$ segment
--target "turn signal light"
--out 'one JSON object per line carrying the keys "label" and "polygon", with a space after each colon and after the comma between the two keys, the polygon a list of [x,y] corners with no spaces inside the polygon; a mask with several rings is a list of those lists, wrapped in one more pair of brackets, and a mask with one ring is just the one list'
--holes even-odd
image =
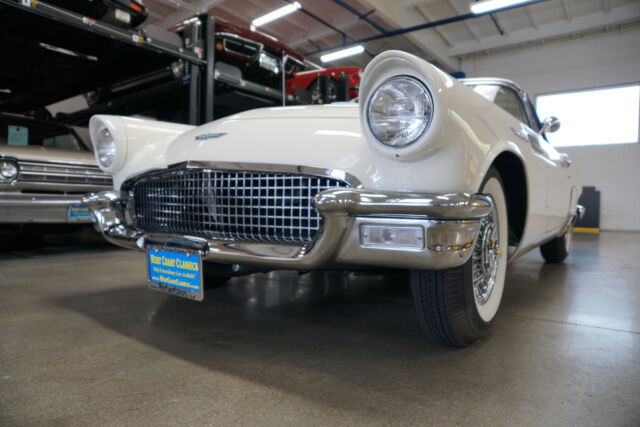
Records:
{"label": "turn signal light", "polygon": [[364,224],[360,228],[360,242],[362,247],[386,248],[391,249],[411,249],[420,250],[424,248],[424,229],[420,226],[400,226]]}

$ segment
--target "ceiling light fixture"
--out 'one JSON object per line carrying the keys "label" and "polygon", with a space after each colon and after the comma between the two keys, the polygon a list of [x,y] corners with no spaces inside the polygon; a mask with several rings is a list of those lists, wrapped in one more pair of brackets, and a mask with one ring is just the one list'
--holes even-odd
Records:
{"label": "ceiling light fixture", "polygon": [[478,15],[485,14],[506,9],[515,7],[522,6],[528,3],[536,3],[541,0],[485,0],[470,4],[470,9],[471,13]]}
{"label": "ceiling light fixture", "polygon": [[360,45],[355,46],[330,53],[321,56],[320,59],[323,62],[329,62],[333,61],[358,54],[364,52],[364,46]]}
{"label": "ceiling light fixture", "polygon": [[299,2],[295,1],[295,2],[275,10],[253,20],[251,24],[256,27],[261,26],[285,16],[289,14],[294,12],[302,7]]}

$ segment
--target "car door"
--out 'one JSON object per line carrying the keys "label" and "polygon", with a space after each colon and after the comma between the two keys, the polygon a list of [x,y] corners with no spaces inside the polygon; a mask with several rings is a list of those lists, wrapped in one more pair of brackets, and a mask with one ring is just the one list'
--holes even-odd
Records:
{"label": "car door", "polygon": [[491,101],[517,119],[521,124],[511,126],[511,131],[516,142],[521,148],[526,159],[527,166],[528,194],[528,227],[532,240],[538,241],[546,238],[549,213],[549,168],[554,165],[546,152],[539,148],[536,122],[532,120],[525,98],[513,88],[506,84],[498,81],[474,85],[473,89],[482,96]]}

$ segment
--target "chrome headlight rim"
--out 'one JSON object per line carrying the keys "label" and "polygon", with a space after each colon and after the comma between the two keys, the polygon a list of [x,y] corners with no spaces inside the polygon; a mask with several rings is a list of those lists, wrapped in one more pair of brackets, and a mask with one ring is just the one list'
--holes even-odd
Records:
{"label": "chrome headlight rim", "polygon": [[[6,158],[0,157],[0,183],[6,184],[15,182],[20,174],[20,169],[19,164],[16,159],[10,158]],[[9,165],[14,168],[14,172],[10,175],[5,174],[5,165]]]}
{"label": "chrome headlight rim", "polygon": [[[92,146],[95,160],[100,169],[108,173],[113,174],[119,171],[124,165],[126,158],[128,146],[126,131],[126,124],[122,118],[118,116],[102,115],[96,115],[91,118],[89,125]],[[98,151],[98,137],[105,127],[110,135],[110,139],[115,142],[110,146],[115,156],[108,166],[104,163],[100,161],[100,154]]]}
{"label": "chrome headlight rim", "polygon": [[[421,80],[414,75],[404,74],[398,74],[387,78],[378,84],[368,97],[367,104],[365,108],[365,118],[368,132],[379,145],[394,150],[401,150],[416,144],[427,132],[430,128],[436,109],[433,96],[427,85]],[[423,122],[421,131],[409,141],[401,145],[397,145],[389,144],[379,139],[374,132],[371,125],[370,114],[371,105],[376,97],[376,95],[381,88],[396,80],[406,80],[419,87],[423,91],[426,96],[430,112],[426,120]]]}
{"label": "chrome headlight rim", "polygon": [[96,153],[96,158],[100,166],[107,169],[112,167],[117,158],[118,152],[118,145],[114,135],[113,134],[106,124],[102,124],[98,129],[96,133],[96,143],[95,147]]}

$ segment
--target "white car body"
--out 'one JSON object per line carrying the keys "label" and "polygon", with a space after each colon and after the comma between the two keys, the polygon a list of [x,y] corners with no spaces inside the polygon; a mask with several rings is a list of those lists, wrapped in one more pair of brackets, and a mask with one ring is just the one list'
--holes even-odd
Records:
{"label": "white car body", "polygon": [[[429,337],[452,346],[465,346],[484,335],[496,316],[503,293],[507,262],[539,245],[547,262],[560,262],[569,254],[572,224],[584,211],[577,203],[580,192],[573,167],[565,154],[558,153],[544,138],[544,131],[554,131],[560,125],[554,117],[540,125],[525,92],[513,82],[497,79],[470,79],[460,82],[425,61],[403,52],[387,51],[374,58],[366,68],[360,85],[360,103],[257,109],[195,127],[115,116],[94,116],[89,126],[99,165],[114,176],[114,191],[87,195],[82,199],[91,209],[102,234],[113,243],[147,252],[149,286],[156,290],[197,300],[203,299],[202,262],[220,277],[276,269],[310,270],[327,268],[357,270],[407,269],[420,325]],[[505,109],[487,99],[491,90]]]}
{"label": "white car body", "polygon": [[[364,188],[369,189],[419,193],[478,192],[484,176],[499,155],[509,153],[517,157],[524,167],[527,185],[527,210],[524,230],[517,246],[510,251],[511,260],[557,235],[565,228],[568,220],[575,212],[580,190],[574,169],[563,154],[559,153],[538,133],[468,87],[433,66],[410,55],[386,52],[372,61],[367,70],[377,67],[375,75],[366,71],[361,85],[361,99],[365,99],[371,88],[371,79],[382,80],[380,63],[398,73],[398,62],[403,67],[412,66],[419,70],[434,94],[436,110],[427,143],[416,144],[408,149],[390,149],[371,142],[361,124],[362,104],[340,103],[318,106],[298,106],[257,109],[226,117],[198,127],[117,116],[96,116],[92,122],[92,129],[98,121],[107,125],[119,138],[128,140],[127,149],[116,162],[117,170],[114,174],[114,187],[117,191],[125,180],[144,173],[188,161],[223,163],[246,163],[305,166],[334,171],[338,178],[342,170],[356,177]],[[221,134],[215,138],[197,140],[198,135]]]}

